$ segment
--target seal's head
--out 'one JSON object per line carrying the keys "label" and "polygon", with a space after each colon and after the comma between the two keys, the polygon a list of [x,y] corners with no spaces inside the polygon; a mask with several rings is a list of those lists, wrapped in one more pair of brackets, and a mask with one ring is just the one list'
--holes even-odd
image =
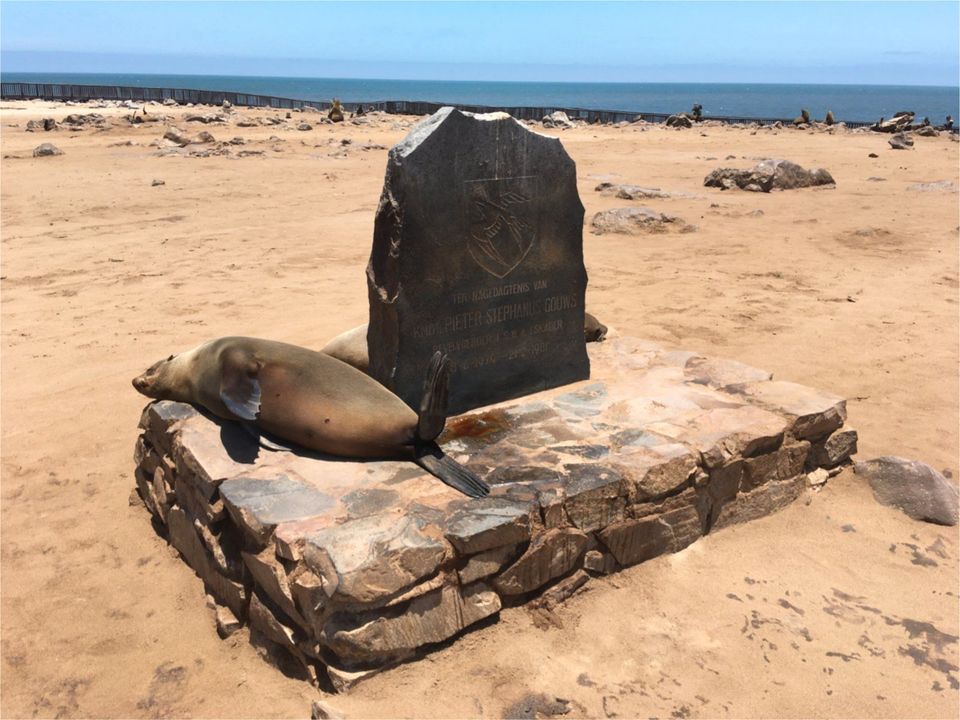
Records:
{"label": "seal's head", "polygon": [[133,379],[132,384],[137,391],[148,397],[156,399],[177,399],[176,386],[177,382],[174,370],[174,361],[177,356],[171,354],[167,359],[156,362],[141,374]]}

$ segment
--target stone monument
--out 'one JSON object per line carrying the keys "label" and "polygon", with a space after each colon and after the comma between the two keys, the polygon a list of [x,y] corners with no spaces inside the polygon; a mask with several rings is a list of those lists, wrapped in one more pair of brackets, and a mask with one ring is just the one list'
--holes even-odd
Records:
{"label": "stone monument", "polygon": [[445,107],[415,127],[405,139],[390,151],[367,273],[370,307],[368,342],[371,375],[414,407],[421,397],[424,369],[436,349],[448,354],[452,363],[449,405],[450,414],[589,378],[589,364],[583,336],[584,300],[587,278],[582,255],[583,207],[577,191],[575,165],[558,140],[534,133],[505,113],[477,115]]}

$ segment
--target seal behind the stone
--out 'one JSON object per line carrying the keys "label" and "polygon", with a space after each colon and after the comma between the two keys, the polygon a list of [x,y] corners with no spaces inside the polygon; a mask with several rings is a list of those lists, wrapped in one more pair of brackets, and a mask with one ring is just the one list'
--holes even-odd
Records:
{"label": "seal behind the stone", "polygon": [[449,374],[446,358],[438,352],[432,357],[424,384],[419,414],[414,412],[402,400],[367,375],[328,355],[288,344],[255,338],[227,337],[208,342],[192,350],[158,362],[132,381],[135,388],[147,397],[199,404],[221,418],[244,422],[275,437],[309,449],[339,456],[366,458],[407,458],[456,489],[474,498],[486,495],[489,489],[480,479],[445,455],[434,441],[443,429],[446,420]]}

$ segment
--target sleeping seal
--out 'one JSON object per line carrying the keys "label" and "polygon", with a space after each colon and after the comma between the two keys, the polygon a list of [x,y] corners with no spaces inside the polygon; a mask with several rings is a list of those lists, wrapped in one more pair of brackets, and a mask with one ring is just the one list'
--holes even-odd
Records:
{"label": "sleeping seal", "polygon": [[427,371],[419,414],[410,409],[402,400],[368,376],[330,356],[293,345],[254,338],[228,337],[210,341],[192,350],[159,361],[133,380],[135,389],[148,397],[198,404],[221,418],[241,421],[254,428],[309,449],[340,456],[367,458],[409,458],[453,488],[473,497],[485,496],[490,489],[475,475],[444,454],[434,440],[445,427],[449,370],[445,356],[435,352]]}
{"label": "sleeping seal", "polygon": [[[331,339],[319,352],[329,355],[367,374],[369,367],[369,359],[367,339],[368,324],[363,324],[345,332]],[[608,328],[590,313],[585,313],[584,337],[586,342],[600,342],[605,339]]]}

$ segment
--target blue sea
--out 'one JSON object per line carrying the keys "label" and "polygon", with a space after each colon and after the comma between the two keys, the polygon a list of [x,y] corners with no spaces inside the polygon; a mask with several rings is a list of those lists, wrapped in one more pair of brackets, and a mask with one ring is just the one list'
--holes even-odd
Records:
{"label": "blue sea", "polygon": [[464,105],[562,107],[657,113],[670,113],[689,110],[695,102],[703,106],[704,115],[769,118],[794,118],[806,107],[814,118],[821,118],[831,109],[838,120],[873,121],[907,109],[916,112],[918,119],[926,116],[939,125],[947,115],[960,118],[960,87],[934,86],[653,83],[586,83],[443,81],[185,75],[33,73],[1,73],[2,82],[26,82],[133,86],[235,91],[306,100],[328,100],[336,97],[346,102],[365,102],[385,100],[414,100]]}

